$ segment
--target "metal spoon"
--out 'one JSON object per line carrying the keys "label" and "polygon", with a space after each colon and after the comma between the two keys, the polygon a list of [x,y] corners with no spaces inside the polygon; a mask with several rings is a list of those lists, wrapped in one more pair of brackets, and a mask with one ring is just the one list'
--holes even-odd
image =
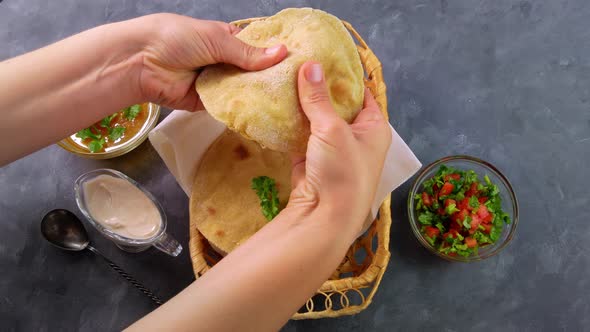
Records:
{"label": "metal spoon", "polygon": [[46,240],[55,246],[64,250],[77,251],[81,251],[87,249],[99,256],[108,263],[109,266],[146,295],[159,306],[163,303],[160,299],[144,286],[124,271],[117,265],[109,259],[104,256],[96,249],[89,244],[88,235],[82,223],[74,213],[64,209],[56,209],[47,213],[43,218],[41,222],[41,232]]}

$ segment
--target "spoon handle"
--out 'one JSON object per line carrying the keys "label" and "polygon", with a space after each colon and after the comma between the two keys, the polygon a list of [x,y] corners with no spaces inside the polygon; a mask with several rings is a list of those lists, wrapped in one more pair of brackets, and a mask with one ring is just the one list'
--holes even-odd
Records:
{"label": "spoon handle", "polygon": [[107,258],[101,253],[93,247],[89,246],[87,248],[91,251],[99,256],[106,261],[109,266],[134,286],[150,298],[152,301],[158,305],[162,305],[163,303],[159,298],[148,289],[139,282],[137,280],[127,273],[111,260]]}

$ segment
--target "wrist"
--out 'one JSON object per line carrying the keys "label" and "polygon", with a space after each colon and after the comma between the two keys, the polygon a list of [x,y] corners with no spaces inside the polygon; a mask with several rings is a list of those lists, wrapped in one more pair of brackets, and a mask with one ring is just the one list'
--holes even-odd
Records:
{"label": "wrist", "polygon": [[130,105],[149,101],[143,93],[140,84],[141,73],[143,68],[143,62],[145,50],[148,46],[150,34],[143,18],[113,23],[96,28],[96,43],[104,43],[103,61],[99,67],[97,80],[99,83],[103,81],[115,88],[111,90],[114,95],[112,99],[120,102],[120,107],[125,107]]}
{"label": "wrist", "polygon": [[334,205],[328,204],[319,204],[314,206],[304,205],[289,205],[278,215],[294,226],[308,229],[314,233],[322,233],[326,240],[332,241],[336,244],[341,242],[344,248],[348,248],[353,241],[357,238],[362,227],[362,223],[355,215],[348,212],[348,209],[342,209]]}

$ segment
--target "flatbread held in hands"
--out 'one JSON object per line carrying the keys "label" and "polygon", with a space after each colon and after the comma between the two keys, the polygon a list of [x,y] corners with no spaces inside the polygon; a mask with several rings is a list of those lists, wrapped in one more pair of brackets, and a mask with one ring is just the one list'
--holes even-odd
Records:
{"label": "flatbread held in hands", "polygon": [[289,8],[263,20],[251,23],[235,36],[250,45],[261,47],[269,47],[284,43],[288,50],[288,55],[282,62],[264,70],[249,72],[228,64],[219,64],[206,67],[199,75],[196,82],[196,89],[207,111],[216,119],[224,123],[231,129],[269,149],[284,152],[305,152],[310,131],[308,121],[299,104],[297,92],[297,76],[300,65],[309,60],[319,61],[323,67],[331,101],[336,112],[348,122],[352,122],[362,107],[364,94],[363,70],[360,58],[353,39],[339,19],[323,11],[309,8]]}

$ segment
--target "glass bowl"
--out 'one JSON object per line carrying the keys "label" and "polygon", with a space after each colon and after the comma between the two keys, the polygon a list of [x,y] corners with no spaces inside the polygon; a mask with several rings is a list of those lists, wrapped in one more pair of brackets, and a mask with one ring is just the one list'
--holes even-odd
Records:
{"label": "glass bowl", "polygon": [[148,115],[146,121],[142,127],[131,139],[124,143],[108,149],[108,151],[93,153],[77,144],[69,137],[65,138],[56,144],[71,153],[87,158],[94,159],[109,159],[123,155],[131,151],[143,143],[148,136],[149,132],[155,127],[160,115],[160,106],[152,103],[148,103]]}
{"label": "glass bowl", "polygon": [[[518,222],[518,204],[517,199],[510,183],[506,177],[495,167],[491,164],[487,162],[474,157],[462,155],[456,155],[442,158],[423,168],[416,179],[409,193],[407,206],[409,219],[413,232],[421,244],[432,253],[446,260],[450,261],[469,262],[482,260],[495,255],[505,248],[512,239],[515,233]],[[505,224],[501,236],[495,243],[480,247],[477,254],[472,255],[468,257],[458,256],[452,256],[440,252],[426,240],[420,230],[421,225],[418,220],[415,209],[415,196],[422,193],[423,189],[422,186],[423,182],[433,177],[442,164],[462,170],[472,170],[476,172],[481,182],[486,174],[494,184],[498,186],[502,203],[502,209],[510,216],[511,224]]]}

